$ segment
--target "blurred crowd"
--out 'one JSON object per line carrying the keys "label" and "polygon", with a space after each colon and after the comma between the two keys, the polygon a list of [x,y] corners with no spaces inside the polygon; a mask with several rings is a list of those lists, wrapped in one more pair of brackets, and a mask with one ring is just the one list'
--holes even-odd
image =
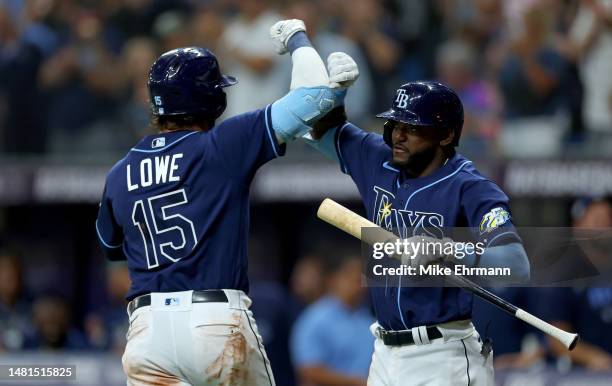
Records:
{"label": "blurred crowd", "polygon": [[261,107],[287,92],[290,74],[290,60],[276,56],[267,35],[271,23],[282,18],[303,18],[314,44],[324,58],[333,51],[345,51],[354,57],[361,69],[361,77],[347,98],[349,118],[367,128],[380,128],[372,119],[374,113],[388,108],[397,85],[416,79],[438,79],[457,90],[465,105],[466,118],[461,150],[471,156],[551,157],[573,153],[590,143],[589,151],[604,151],[612,132],[612,79],[609,75],[612,61],[612,4],[605,0],[434,0],[329,0],[325,1],[223,0],[61,0],[0,0],[0,147],[3,154],[120,154],[148,130],[149,111],[145,78],[150,65],[160,53],[180,46],[197,45],[209,48],[219,56],[223,71],[238,77],[239,85],[228,89],[228,116]]}
{"label": "blurred crowd", "polygon": [[[286,386],[365,385],[372,353],[374,339],[369,328],[374,319],[362,274],[362,263],[358,244],[331,236],[312,247],[293,263],[286,278],[279,277],[274,248],[264,248],[256,236],[250,243],[250,296],[253,300],[253,310],[278,384]],[[123,263],[107,263],[100,282],[91,283],[89,291],[96,299],[77,314],[74,296],[49,289],[38,292],[26,284],[25,262],[18,252],[6,249],[0,252],[0,353],[35,352],[73,352],[83,350],[121,355],[126,343],[125,336],[128,325],[125,296],[131,283],[127,268]],[[591,287],[490,288],[494,293],[565,330],[580,332],[581,343],[571,352],[555,340],[478,298],[474,302],[473,322],[482,336],[492,343],[496,369],[532,370],[554,368],[562,373],[575,369],[612,372],[612,287]],[[572,210],[572,225],[577,229],[612,228],[612,198],[578,199]],[[609,246],[605,244],[605,250],[596,253],[609,259]],[[37,269],[29,266],[30,275]]]}
{"label": "blurred crowd", "polygon": [[[267,31],[277,19],[298,18],[305,20],[311,40],[324,59],[333,51],[347,51],[359,64],[361,76],[347,96],[348,117],[366,129],[379,130],[383,126],[373,119],[374,113],[388,109],[398,85],[416,79],[437,79],[455,88],[464,102],[466,117],[460,151],[472,157],[512,157],[609,156],[612,131],[612,1],[602,0],[331,0],[295,1],[253,0],[0,0],[0,156],[80,154],[116,158],[148,132],[149,106],[146,85],[148,69],[158,55],[177,46],[199,45],[211,49],[219,58],[223,72],[236,76],[240,83],[228,89],[228,107],[225,117],[264,106],[288,91],[291,61],[274,53]],[[368,329],[373,318],[360,274],[359,252],[335,245],[306,253],[286,272],[273,272],[282,265],[266,263],[264,252],[251,248],[253,309],[279,385],[365,385],[373,338]],[[30,287],[21,250],[1,249],[0,254],[0,352],[86,350],[122,354],[127,327],[124,296],[131,282],[125,265],[112,263],[104,266],[105,288],[97,288],[96,301],[70,298],[65,289],[39,291]],[[575,367],[612,371],[612,288],[554,289],[498,288],[495,293],[566,329],[580,331],[585,341],[571,354],[543,335],[479,300],[475,302],[474,321],[482,336],[492,337],[497,368],[531,368],[552,364],[562,371]],[[576,227],[612,227],[612,202],[595,199],[571,213]],[[564,304],[562,311],[549,306]],[[330,257],[328,250],[341,251]]]}

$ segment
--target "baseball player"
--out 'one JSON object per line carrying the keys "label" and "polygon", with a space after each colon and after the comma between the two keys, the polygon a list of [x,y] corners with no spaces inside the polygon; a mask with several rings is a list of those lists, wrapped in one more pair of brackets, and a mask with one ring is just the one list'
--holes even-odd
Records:
{"label": "baseball player", "polygon": [[[432,228],[473,227],[475,239],[487,245],[482,255],[467,255],[461,262],[468,266],[511,268],[512,280],[526,280],[529,275],[529,262],[512,222],[507,197],[498,186],[480,174],[471,161],[456,152],[463,124],[463,109],[461,101],[453,90],[437,82],[414,82],[401,85],[394,94],[391,109],[376,116],[386,120],[383,135],[366,132],[350,123],[340,124],[324,133],[315,130],[307,141],[320,151],[339,162],[342,172],[350,175],[358,188],[370,220],[385,228],[398,231],[405,238],[418,237],[419,233]],[[402,286],[402,276],[385,287],[369,289],[377,320],[370,328],[376,339],[367,385],[493,385],[492,354],[483,343],[471,322],[472,295],[459,288]],[[328,59],[329,76],[345,87],[358,78],[358,70],[354,61],[345,53],[333,53]],[[413,262],[421,266],[449,256],[417,255]]]}
{"label": "baseball player", "polygon": [[255,321],[249,307],[247,268],[247,243],[249,220],[249,186],[259,166],[284,154],[286,142],[300,136],[333,107],[339,96],[329,88],[326,67],[313,48],[293,46],[290,40],[295,31],[294,26],[281,23],[275,27],[276,39],[291,51],[295,71],[304,72],[306,67],[312,76],[282,98],[264,108],[214,123],[226,108],[226,97],[223,89],[236,83],[236,79],[221,73],[216,57],[207,49],[195,47],[174,49],[160,56],[151,67],[148,82],[154,127],[158,132],[143,138],[108,173],[96,223],[100,243],[111,260],[127,259],[132,285],[127,295],[129,320],[128,342],[122,360],[128,385],[274,385],[274,381]]}

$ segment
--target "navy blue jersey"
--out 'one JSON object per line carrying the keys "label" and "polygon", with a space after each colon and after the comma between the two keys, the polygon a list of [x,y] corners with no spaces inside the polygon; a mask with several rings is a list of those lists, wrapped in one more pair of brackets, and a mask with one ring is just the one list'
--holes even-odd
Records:
{"label": "navy blue jersey", "polygon": [[249,222],[249,186],[259,166],[284,153],[284,146],[279,146],[271,126],[270,106],[263,109],[230,118],[207,132],[184,130],[147,136],[109,171],[96,225],[100,241],[111,258],[127,258],[132,284],[127,300],[144,293],[212,289],[238,289],[248,292],[247,265],[247,246]]}
{"label": "navy blue jersey", "polygon": [[[365,132],[349,123],[335,130],[335,148],[343,172],[350,175],[358,188],[370,220],[387,229],[399,231],[401,237],[411,237],[405,232],[409,228],[417,234],[419,228],[438,229],[443,232],[443,228],[458,227],[474,227],[474,239],[488,246],[520,241],[511,220],[507,197],[498,186],[480,174],[469,160],[458,154],[447,160],[445,164],[429,176],[417,178],[409,178],[391,164],[393,154],[381,135]],[[402,287],[400,276],[396,283],[388,283],[386,288],[369,288],[378,321],[384,329],[401,330],[423,325],[428,325],[471,318],[472,294],[457,288]]]}

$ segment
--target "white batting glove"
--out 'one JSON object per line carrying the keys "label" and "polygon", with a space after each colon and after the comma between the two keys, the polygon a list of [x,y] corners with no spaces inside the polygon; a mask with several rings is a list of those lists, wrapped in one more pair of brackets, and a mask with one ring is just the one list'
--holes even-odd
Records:
{"label": "white batting glove", "polygon": [[334,52],[327,57],[327,65],[330,81],[330,87],[335,88],[348,88],[356,81],[359,76],[358,66],[351,56],[343,52]]}
{"label": "white batting glove", "polygon": [[298,19],[289,19],[276,22],[270,29],[270,36],[274,45],[276,51],[280,56],[288,51],[287,45],[290,38],[296,33],[302,31],[306,31],[305,25],[303,21]]}

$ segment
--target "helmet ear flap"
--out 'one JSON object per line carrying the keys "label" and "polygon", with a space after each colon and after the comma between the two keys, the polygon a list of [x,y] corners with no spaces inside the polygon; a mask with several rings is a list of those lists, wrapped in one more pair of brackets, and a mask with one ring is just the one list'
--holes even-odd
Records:
{"label": "helmet ear flap", "polygon": [[392,140],[392,133],[396,125],[396,121],[388,120],[384,123],[383,128],[384,132],[383,133],[383,137],[384,141],[389,147],[393,147]]}

